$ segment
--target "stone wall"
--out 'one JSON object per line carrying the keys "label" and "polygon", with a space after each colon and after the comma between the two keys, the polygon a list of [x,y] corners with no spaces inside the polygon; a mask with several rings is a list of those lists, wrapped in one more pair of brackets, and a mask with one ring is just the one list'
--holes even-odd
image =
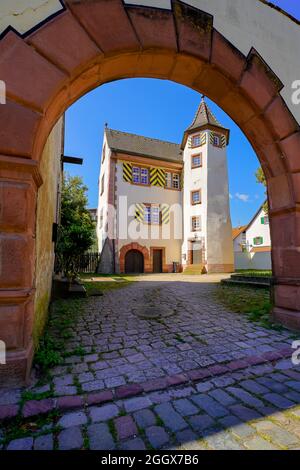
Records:
{"label": "stone wall", "polygon": [[58,222],[58,191],[60,186],[61,176],[61,162],[63,127],[63,119],[60,119],[50,134],[43,152],[40,164],[40,171],[43,179],[43,183],[38,192],[36,228],[36,251],[35,284],[36,288],[33,335],[34,345],[36,345],[45,325],[51,293],[52,280],[54,260],[54,244],[52,240],[52,229],[53,223]]}

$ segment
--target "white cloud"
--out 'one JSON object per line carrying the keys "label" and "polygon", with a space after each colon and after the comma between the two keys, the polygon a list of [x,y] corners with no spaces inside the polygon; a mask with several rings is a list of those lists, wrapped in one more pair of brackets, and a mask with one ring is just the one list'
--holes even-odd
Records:
{"label": "white cloud", "polygon": [[233,196],[230,192],[229,194],[229,198],[232,199],[233,199]]}
{"label": "white cloud", "polygon": [[244,202],[249,202],[249,197],[251,197],[247,194],[244,194],[240,193],[236,192],[238,193],[235,193],[235,197],[240,200]]}

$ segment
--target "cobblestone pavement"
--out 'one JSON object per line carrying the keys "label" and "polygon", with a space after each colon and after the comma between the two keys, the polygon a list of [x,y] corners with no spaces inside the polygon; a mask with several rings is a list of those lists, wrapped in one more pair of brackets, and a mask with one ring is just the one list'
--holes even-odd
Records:
{"label": "cobblestone pavement", "polygon": [[[25,437],[9,441],[0,426],[0,441],[5,438],[3,448],[16,449],[147,449],[300,449],[300,366],[295,366],[282,352],[290,350],[294,335],[287,331],[269,330],[248,321],[245,317],[227,311],[213,300],[214,282],[219,280],[218,276],[153,275],[140,277],[139,281],[121,289],[108,292],[102,297],[88,298],[84,315],[74,326],[74,339],[66,342],[66,350],[72,350],[80,345],[86,350],[85,356],[69,356],[64,364],[51,370],[51,381],[42,387],[31,387],[31,394],[51,391],[55,399],[78,399],[92,393],[97,394],[109,389],[126,391],[126,386],[137,385],[137,395],[119,400],[122,395],[114,395],[115,400],[97,406],[90,400],[87,407],[79,400],[77,410],[57,412]],[[193,377],[193,373],[202,369],[210,372],[210,376],[199,380],[174,381],[174,386],[161,385],[161,390],[151,391],[151,383],[162,383],[168,377]],[[12,406],[20,400],[21,390],[0,391],[0,405]],[[262,364],[251,360],[259,356],[266,358]],[[149,384],[141,390],[137,384]]]}

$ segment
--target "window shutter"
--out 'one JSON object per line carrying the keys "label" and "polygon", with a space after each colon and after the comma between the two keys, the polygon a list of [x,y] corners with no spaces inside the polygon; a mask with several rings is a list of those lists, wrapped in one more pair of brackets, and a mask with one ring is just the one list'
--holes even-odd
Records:
{"label": "window shutter", "polygon": [[215,133],[211,132],[209,134],[209,140],[211,145],[213,145],[214,141],[214,134]]}
{"label": "window shutter", "polygon": [[144,215],[145,209],[144,205],[145,204],[139,203],[135,205],[135,219],[139,222],[143,222],[144,220]]}
{"label": "window shutter", "polygon": [[180,175],[180,189],[182,190],[184,187],[184,171],[183,169]]}
{"label": "window shutter", "polygon": [[222,148],[226,147],[226,136],[222,135],[221,138],[221,144]]}
{"label": "window shutter", "polygon": [[261,224],[264,224],[264,217],[261,217]]}
{"label": "window shutter", "polygon": [[200,146],[202,146],[206,144],[206,133],[204,132],[200,134]]}
{"label": "window shutter", "polygon": [[132,182],[132,165],[133,164],[125,162],[127,163],[123,163],[123,180],[127,182]]}
{"label": "window shutter", "polygon": [[170,206],[167,204],[162,204],[161,209],[161,216],[162,224],[169,224],[170,222]]}
{"label": "window shutter", "polygon": [[150,171],[150,184],[154,186],[165,187],[166,176],[164,170],[159,168],[151,168]]}

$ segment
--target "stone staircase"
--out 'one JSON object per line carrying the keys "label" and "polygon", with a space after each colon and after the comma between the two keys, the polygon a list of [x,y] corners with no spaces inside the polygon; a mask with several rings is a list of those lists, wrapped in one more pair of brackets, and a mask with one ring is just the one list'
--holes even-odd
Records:
{"label": "stone staircase", "polygon": [[203,274],[204,266],[202,263],[200,264],[195,264],[187,266],[183,271],[183,274],[192,275],[199,275]]}

